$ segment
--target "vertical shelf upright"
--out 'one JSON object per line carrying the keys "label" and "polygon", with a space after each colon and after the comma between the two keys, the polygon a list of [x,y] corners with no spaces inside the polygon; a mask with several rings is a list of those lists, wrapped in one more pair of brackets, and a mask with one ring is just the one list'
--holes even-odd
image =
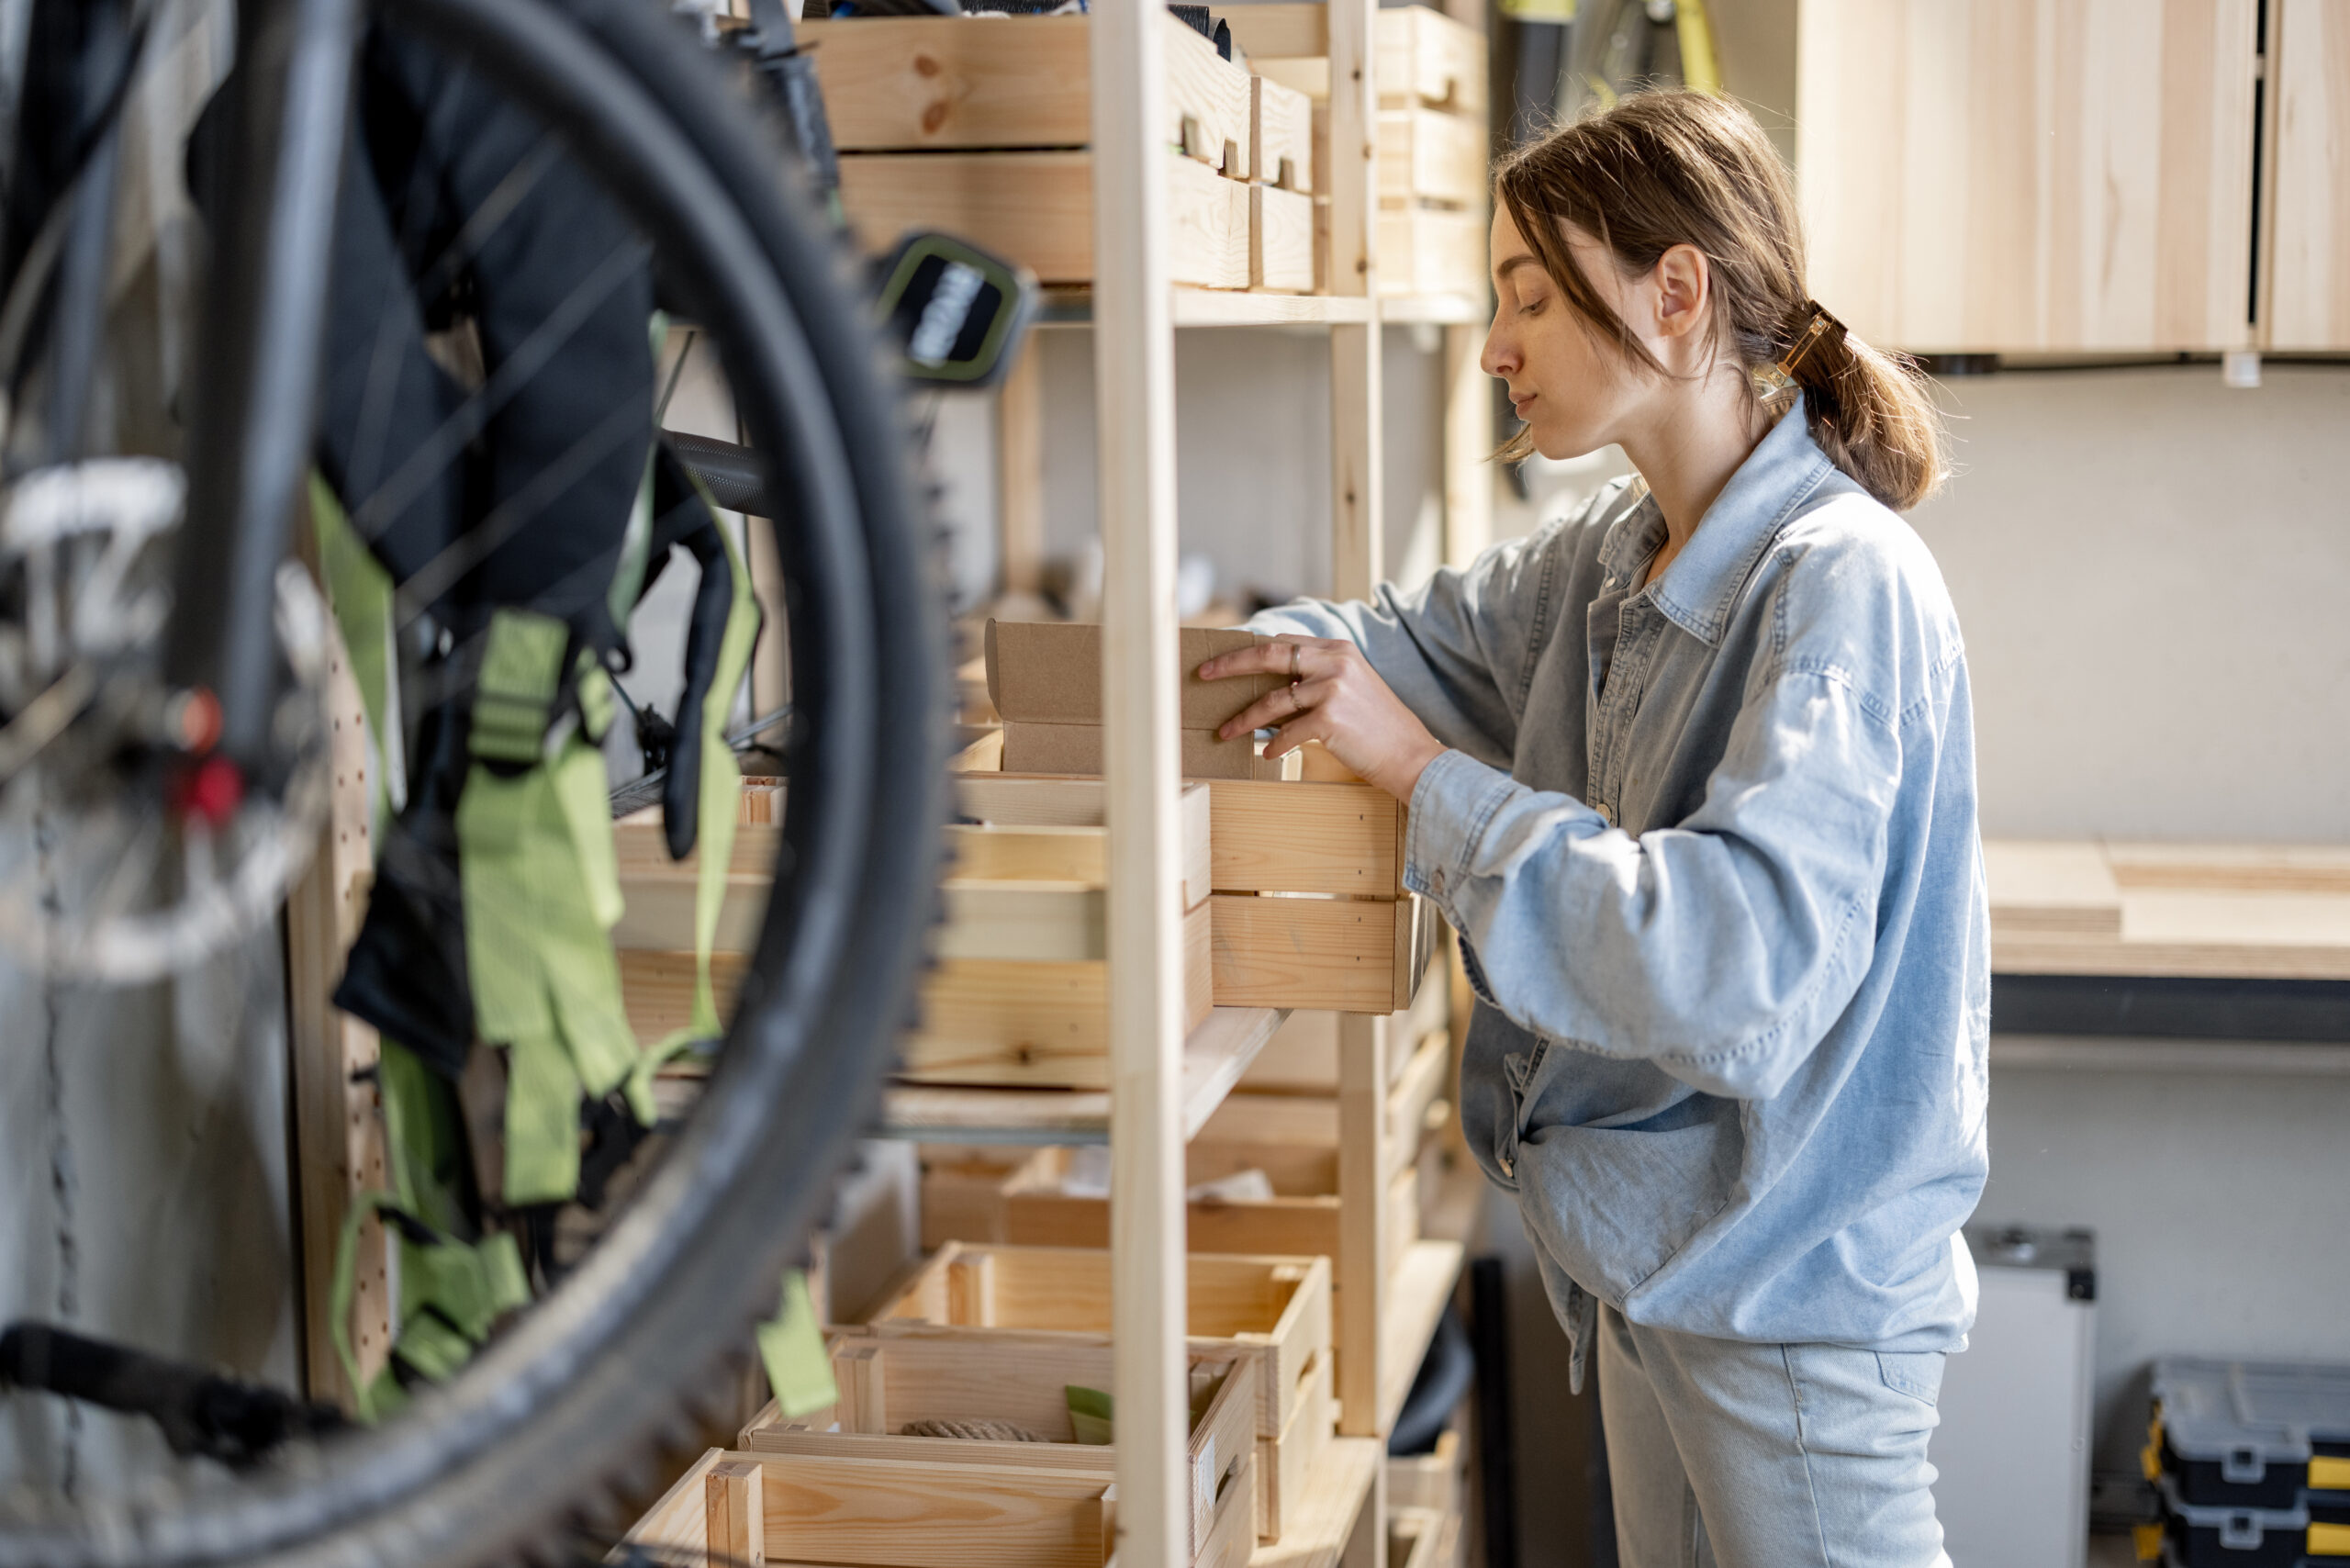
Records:
{"label": "vertical shelf upright", "polygon": [[1186,1372],[1187,1298],[1181,1056],[1184,1032],[1178,821],[1173,326],[1169,271],[1162,30],[1157,0],[1115,0],[1091,12],[1095,348],[1099,511],[1103,546],[1103,752],[1108,836],[1108,1008],[1111,1029],[1112,1270],[1114,1395],[1118,1416],[1118,1555],[1127,1568],[1187,1568],[1189,1558]]}

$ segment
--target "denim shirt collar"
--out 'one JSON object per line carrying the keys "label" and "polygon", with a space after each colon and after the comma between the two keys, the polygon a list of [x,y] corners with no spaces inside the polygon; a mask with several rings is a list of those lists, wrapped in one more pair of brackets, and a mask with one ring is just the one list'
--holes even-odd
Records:
{"label": "denim shirt collar", "polygon": [[[1646,591],[1659,610],[1681,628],[1710,645],[1718,645],[1744,584],[1787,520],[1836,470],[1808,433],[1803,397],[1799,396],[1730,478],[1679,554]],[[1628,588],[1635,572],[1663,543],[1665,525],[1652,495],[1647,495],[1611,529],[1599,555],[1611,582]]]}

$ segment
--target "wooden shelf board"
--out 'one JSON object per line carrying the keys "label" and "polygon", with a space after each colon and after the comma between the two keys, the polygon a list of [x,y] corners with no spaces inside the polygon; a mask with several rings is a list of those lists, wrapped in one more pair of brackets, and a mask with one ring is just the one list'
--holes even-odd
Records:
{"label": "wooden shelf board", "polygon": [[1250,1568],[1335,1568],[1344,1552],[1385,1456],[1383,1442],[1377,1439],[1333,1437],[1307,1473],[1304,1500],[1292,1523],[1285,1502],[1281,1540],[1259,1546],[1250,1558]]}
{"label": "wooden shelf board", "polygon": [[1426,323],[1440,325],[1471,325],[1486,323],[1493,313],[1483,295],[1441,294],[1387,297],[1382,299],[1382,317],[1385,321],[1400,323]]}
{"label": "wooden shelf board", "polygon": [[[1352,324],[1371,320],[1374,303],[1381,319],[1398,323],[1476,324],[1490,316],[1483,299],[1468,295],[1382,297],[1375,301],[1364,297],[1233,291],[1179,287],[1171,291],[1172,321],[1177,328]],[[1089,326],[1092,319],[1091,290],[1082,287],[1056,287],[1044,290],[1035,322],[1036,326]]]}
{"label": "wooden shelf board", "polygon": [[1465,1260],[1465,1249],[1460,1241],[1423,1239],[1413,1244],[1393,1269],[1387,1282],[1382,1319],[1383,1381],[1381,1389],[1379,1431],[1390,1432],[1444,1312],[1448,1308]]}
{"label": "wooden shelf board", "polygon": [[[1102,1144],[1108,1141],[1110,1096],[1107,1091],[1028,1090],[891,1085],[885,1092],[881,1125],[874,1136],[946,1143],[1036,1145]],[[1284,1009],[1217,1008],[1186,1040],[1184,1047],[1184,1137],[1194,1137],[1288,1014]]]}

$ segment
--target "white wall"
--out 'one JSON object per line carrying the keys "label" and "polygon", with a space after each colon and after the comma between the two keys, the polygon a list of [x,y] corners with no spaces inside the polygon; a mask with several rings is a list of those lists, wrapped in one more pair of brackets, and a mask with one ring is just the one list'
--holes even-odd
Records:
{"label": "white wall", "polygon": [[2227,390],[2213,364],[2111,371],[2009,373],[1944,383],[1961,473],[1914,521],[1940,561],[1961,613],[1975,695],[1984,830],[2001,835],[2338,842],[2350,840],[2350,494],[2342,460],[2350,454],[2350,366],[2269,364],[2260,389]]}

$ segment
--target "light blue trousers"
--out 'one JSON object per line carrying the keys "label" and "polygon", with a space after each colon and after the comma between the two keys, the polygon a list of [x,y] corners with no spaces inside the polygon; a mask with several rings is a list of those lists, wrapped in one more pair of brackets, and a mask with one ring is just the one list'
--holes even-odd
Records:
{"label": "light blue trousers", "polygon": [[1936,1473],[1926,1456],[1945,1358],[1943,1352],[1889,1353],[1818,1344],[1748,1344],[1636,1326],[1604,1305],[1598,1316],[1598,1377],[1621,1568],[1949,1568],[1930,1490]]}

